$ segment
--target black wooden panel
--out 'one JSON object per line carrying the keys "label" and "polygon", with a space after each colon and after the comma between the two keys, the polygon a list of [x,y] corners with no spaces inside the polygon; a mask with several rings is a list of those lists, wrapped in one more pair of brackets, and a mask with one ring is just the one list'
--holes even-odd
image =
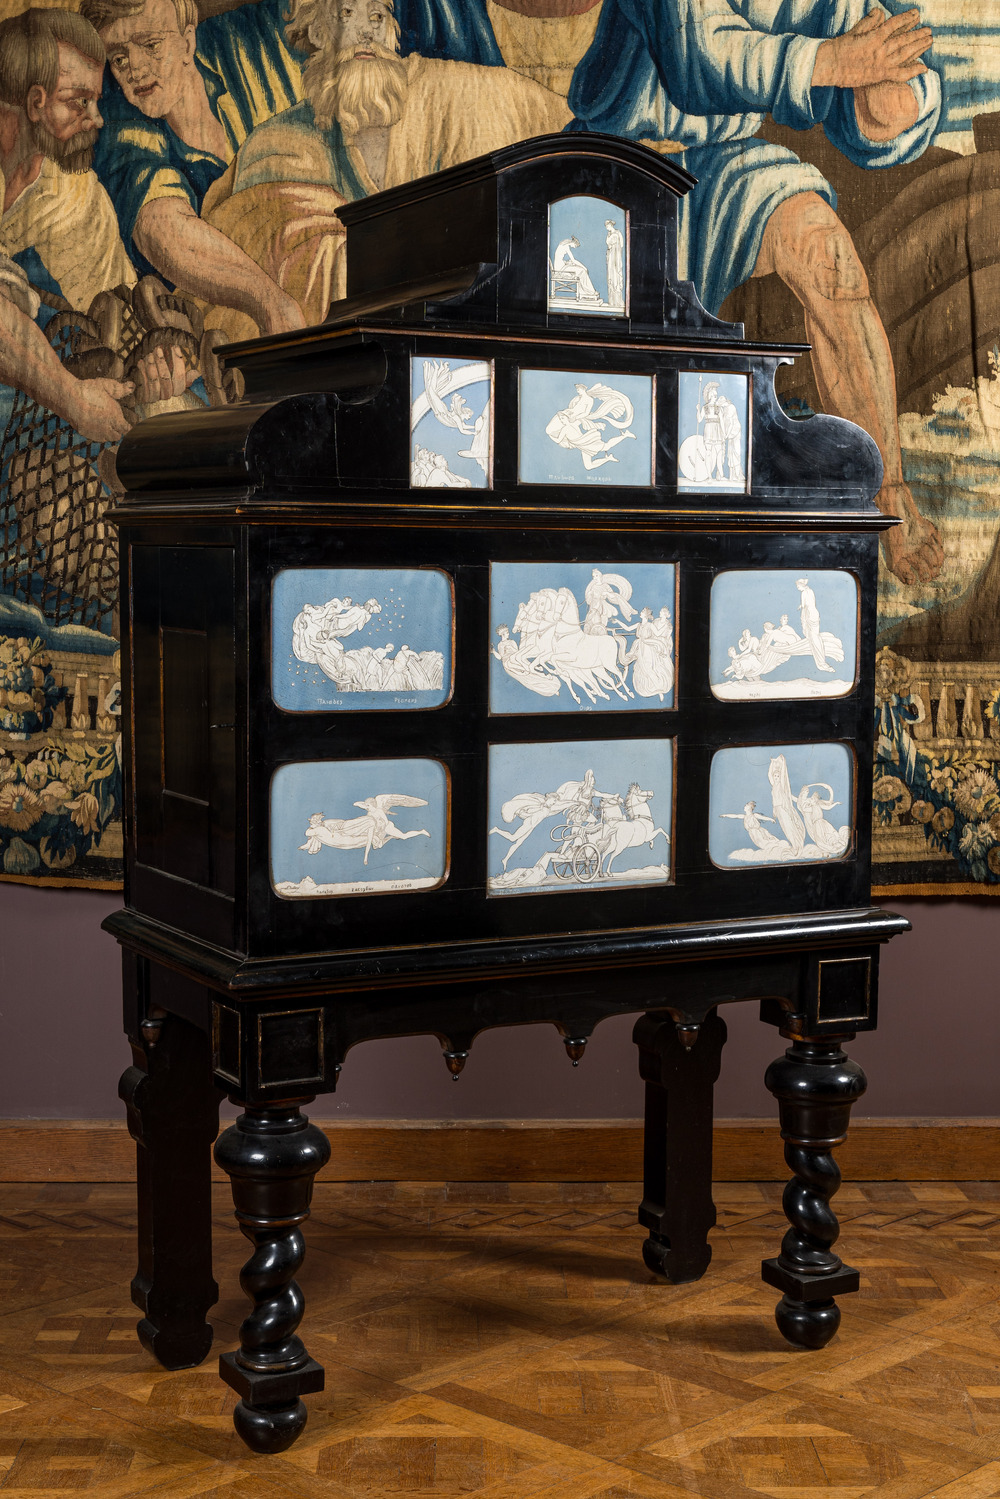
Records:
{"label": "black wooden panel", "polygon": [[[135,646],[133,705],[136,782],[135,854],[137,865],[158,870],[190,885],[235,894],[235,797],[234,552],[225,547],[141,546],[132,548],[132,633]],[[197,930],[218,940],[232,941],[231,910],[223,930],[200,918]],[[176,922],[189,901],[172,885],[174,908],[159,913]]]}
{"label": "black wooden panel", "polygon": [[322,1082],[324,1062],[323,1047],[323,1017],[321,1009],[261,1013],[258,1017],[258,1080],[261,1086],[280,1084],[308,1084]]}
{"label": "black wooden panel", "polygon": [[872,989],[872,958],[866,955],[861,957],[821,959],[818,964],[817,1018],[822,1022],[868,1022]]}
{"label": "black wooden panel", "polygon": [[241,1046],[242,1034],[241,1016],[239,1010],[216,1002],[213,1006],[213,1029],[212,1033],[213,1067],[217,1074],[239,1085],[241,1077],[242,1050]]}
{"label": "black wooden panel", "polygon": [[208,640],[206,631],[163,627],[160,634],[164,713],[162,732],[163,746],[162,784],[165,791],[207,804],[205,794],[207,787],[205,776],[208,742]]}
{"label": "black wooden panel", "polygon": [[207,889],[203,886],[172,875],[137,861],[133,866],[132,893],[134,909],[153,914],[170,927],[189,933],[192,937],[219,944],[231,942],[234,927],[233,902],[231,897]]}
{"label": "black wooden panel", "polygon": [[171,875],[201,886],[209,886],[211,881],[209,839],[209,807],[207,802],[178,795],[166,790],[162,797],[163,830],[161,848],[162,868]]}

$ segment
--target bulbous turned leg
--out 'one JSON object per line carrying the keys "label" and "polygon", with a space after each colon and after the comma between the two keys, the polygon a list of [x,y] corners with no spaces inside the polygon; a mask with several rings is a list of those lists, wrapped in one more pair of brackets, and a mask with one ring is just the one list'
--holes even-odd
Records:
{"label": "bulbous turned leg", "polygon": [[301,1114],[299,1102],[250,1108],[218,1138],[215,1158],[231,1179],[236,1216],[254,1251],[241,1272],[240,1284],[255,1306],[240,1328],[240,1350],[220,1357],[220,1375],[241,1397],[233,1413],[236,1431],[255,1452],[276,1453],[287,1449],[303,1430],[308,1415],[301,1396],[323,1390],[324,1369],[310,1358],[296,1331],[304,1311],[304,1299],[294,1277],[304,1258],[304,1241],[299,1226],[309,1215],[314,1175],[330,1159],[327,1137]]}
{"label": "bulbous turned leg", "polygon": [[844,1264],[832,1247],[839,1236],[839,1223],[829,1201],[841,1185],[841,1174],[831,1151],[846,1140],[852,1104],[865,1092],[866,1080],[862,1068],[843,1053],[840,1038],[817,1040],[798,1040],[767,1069],[765,1084],[778,1100],[785,1159],[794,1176],[784,1190],[783,1207],[790,1226],[784,1237],[779,1257],[762,1261],[762,1279],[784,1293],[775,1313],[778,1328],[789,1342],[804,1348],[823,1348],[836,1333],[842,1316],[834,1296],[859,1289],[859,1272]]}

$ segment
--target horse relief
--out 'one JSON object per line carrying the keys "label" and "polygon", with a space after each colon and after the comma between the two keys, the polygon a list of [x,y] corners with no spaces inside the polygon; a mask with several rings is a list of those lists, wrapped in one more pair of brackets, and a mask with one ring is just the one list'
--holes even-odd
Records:
{"label": "horse relief", "polygon": [[[671,565],[641,565],[624,574],[576,563],[560,569],[560,577],[531,590],[530,582],[547,574],[527,566],[495,569],[493,609],[495,641],[491,654],[503,670],[503,678],[493,669],[494,708],[503,711],[547,711],[525,697],[525,693],[553,701],[548,711],[571,711],[575,708],[673,707],[674,676],[673,594],[675,573]],[[518,691],[502,691],[504,679],[516,685]],[[644,600],[639,608],[632,598]]]}

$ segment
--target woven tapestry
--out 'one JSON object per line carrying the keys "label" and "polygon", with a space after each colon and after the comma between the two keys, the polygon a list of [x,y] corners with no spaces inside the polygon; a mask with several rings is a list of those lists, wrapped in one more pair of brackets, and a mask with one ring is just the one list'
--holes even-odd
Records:
{"label": "woven tapestry", "polygon": [[117,494],[116,444],[143,416],[239,399],[215,352],[224,342],[320,323],[345,287],[343,204],[543,132],[610,132],[672,156],[699,180],[680,211],[680,268],[711,312],[745,324],[748,337],[810,343],[812,352],[779,373],[779,396],[793,418],[823,411],[863,424],[881,449],[885,477],[876,504],[900,523],[885,534],[880,592],[875,861],[883,889],[984,893],[1000,888],[1000,629],[994,596],[1000,583],[1000,196],[1000,19],[968,0],[924,0],[919,9],[871,0],[294,0],[83,0],[67,7],[0,2],[0,879],[114,886],[122,860],[116,535],[105,517]]}

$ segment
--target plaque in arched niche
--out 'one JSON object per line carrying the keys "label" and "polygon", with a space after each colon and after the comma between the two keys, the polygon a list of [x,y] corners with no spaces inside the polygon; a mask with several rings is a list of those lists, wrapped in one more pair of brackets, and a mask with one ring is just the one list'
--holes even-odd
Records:
{"label": "plaque in arched niche", "polygon": [[550,203],[548,246],[549,274],[548,311],[623,317],[628,312],[628,216],[626,210],[611,202],[598,197],[579,195],[560,199]]}

